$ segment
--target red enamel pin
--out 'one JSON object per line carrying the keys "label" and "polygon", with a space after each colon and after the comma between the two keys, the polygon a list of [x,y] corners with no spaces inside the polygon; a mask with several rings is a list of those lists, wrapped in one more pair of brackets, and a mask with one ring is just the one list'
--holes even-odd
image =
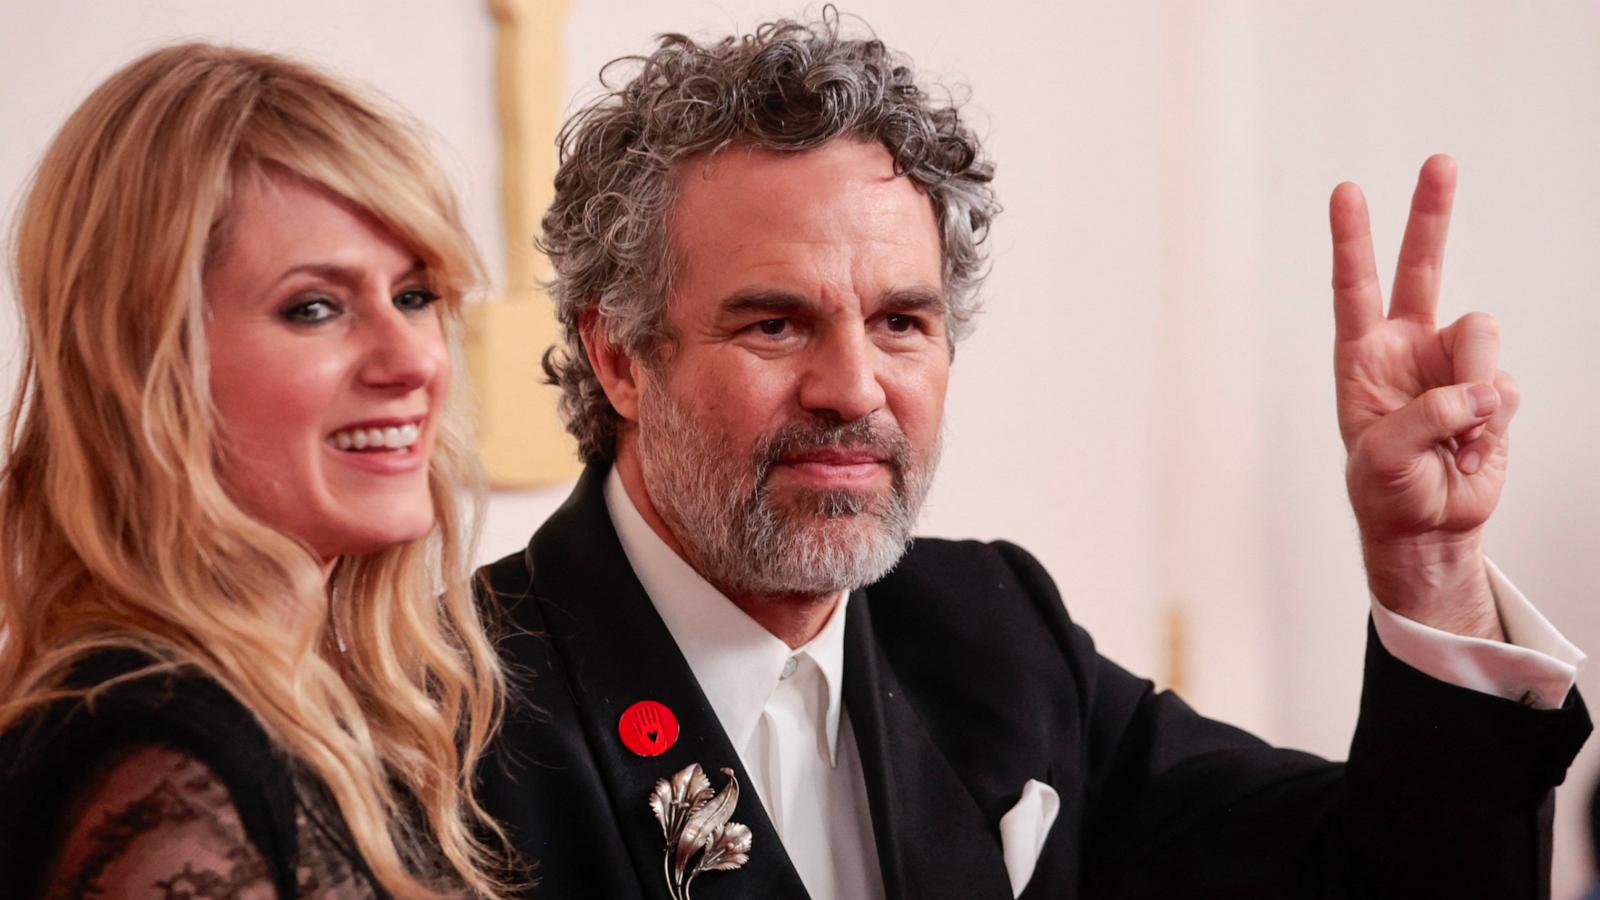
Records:
{"label": "red enamel pin", "polygon": [[618,723],[619,736],[627,749],[640,756],[649,757],[659,756],[674,745],[679,735],[679,723],[673,712],[662,703],[650,699],[634,703],[624,711]]}

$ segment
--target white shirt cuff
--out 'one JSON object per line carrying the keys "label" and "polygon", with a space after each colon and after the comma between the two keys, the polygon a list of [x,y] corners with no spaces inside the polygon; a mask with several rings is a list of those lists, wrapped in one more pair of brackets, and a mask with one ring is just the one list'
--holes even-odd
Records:
{"label": "white shirt cuff", "polygon": [[1492,563],[1486,560],[1490,584],[1507,642],[1458,635],[1419,623],[1389,610],[1375,596],[1371,597],[1373,624],[1383,647],[1395,658],[1440,681],[1543,709],[1560,708],[1573,685],[1586,655],[1560,634]]}

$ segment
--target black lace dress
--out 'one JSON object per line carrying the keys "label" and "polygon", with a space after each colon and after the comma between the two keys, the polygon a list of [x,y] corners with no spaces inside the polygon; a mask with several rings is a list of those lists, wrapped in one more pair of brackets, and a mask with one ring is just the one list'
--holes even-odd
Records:
{"label": "black lace dress", "polygon": [[[217,683],[198,675],[155,675],[136,678],[103,691],[92,705],[77,699],[55,703],[0,736],[0,893],[9,898],[96,896],[133,872],[168,897],[381,898],[339,815],[315,781],[298,773],[291,760],[274,746],[252,715]],[[143,658],[131,653],[106,653],[78,668],[74,683],[99,683],[142,667]],[[109,798],[101,813],[79,822],[84,796]],[[63,846],[75,828],[79,838],[70,857],[63,857]]]}

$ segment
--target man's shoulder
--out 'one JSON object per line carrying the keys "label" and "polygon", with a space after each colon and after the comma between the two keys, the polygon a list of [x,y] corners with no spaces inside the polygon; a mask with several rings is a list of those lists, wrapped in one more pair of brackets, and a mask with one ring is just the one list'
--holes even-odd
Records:
{"label": "man's shoulder", "polygon": [[1045,599],[1059,606],[1061,599],[1053,581],[1038,560],[1024,548],[1007,541],[954,540],[920,537],[915,539],[894,569],[872,588],[894,592],[909,590],[924,595],[1002,597],[1013,594]]}
{"label": "man's shoulder", "polygon": [[528,563],[526,548],[521,548],[492,562],[480,566],[476,571],[473,578],[474,587],[481,592],[492,591],[502,596],[527,593],[531,586],[532,572]]}
{"label": "man's shoulder", "polygon": [[550,651],[544,636],[549,628],[545,608],[537,601],[533,570],[526,551],[522,549],[479,567],[473,575],[473,588],[477,596],[480,614],[499,644],[503,655],[531,662],[546,659]]}
{"label": "man's shoulder", "polygon": [[891,643],[906,635],[934,635],[972,647],[992,643],[998,648],[1009,645],[1021,633],[1058,653],[1073,629],[1060,595],[1045,569],[1029,552],[1010,542],[917,538],[890,574],[865,590],[867,603],[880,638]]}
{"label": "man's shoulder", "polygon": [[923,536],[917,536],[910,544],[904,559],[951,558],[966,560],[992,559],[997,560],[1034,560],[1029,551],[1007,540],[988,541],[972,539],[954,539]]}

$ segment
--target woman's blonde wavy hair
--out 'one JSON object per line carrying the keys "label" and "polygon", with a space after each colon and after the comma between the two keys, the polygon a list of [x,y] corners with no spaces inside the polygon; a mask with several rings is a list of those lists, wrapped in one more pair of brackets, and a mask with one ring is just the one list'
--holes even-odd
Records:
{"label": "woman's blonde wavy hair", "polygon": [[[225,236],[231,197],[246,178],[286,173],[319,184],[370,212],[426,263],[452,336],[459,332],[460,305],[481,271],[446,180],[411,128],[320,72],[274,55],[185,43],[151,52],[110,77],[69,118],[35,173],[14,233],[14,277],[27,339],[21,380],[12,406],[0,495],[0,731],[43,703],[78,694],[65,686],[73,666],[107,648],[135,648],[154,658],[158,669],[197,670],[227,687],[297,761],[325,786],[377,881],[397,897],[431,897],[452,889],[438,871],[440,859],[472,893],[493,897],[508,891],[505,840],[473,796],[473,773],[501,712],[503,675],[467,586],[480,482],[457,402],[441,420],[429,468],[436,526],[425,540],[337,562],[327,579],[310,548],[242,511],[218,477],[218,427],[209,397],[202,276]],[[285,602],[320,611],[286,628]]]}

